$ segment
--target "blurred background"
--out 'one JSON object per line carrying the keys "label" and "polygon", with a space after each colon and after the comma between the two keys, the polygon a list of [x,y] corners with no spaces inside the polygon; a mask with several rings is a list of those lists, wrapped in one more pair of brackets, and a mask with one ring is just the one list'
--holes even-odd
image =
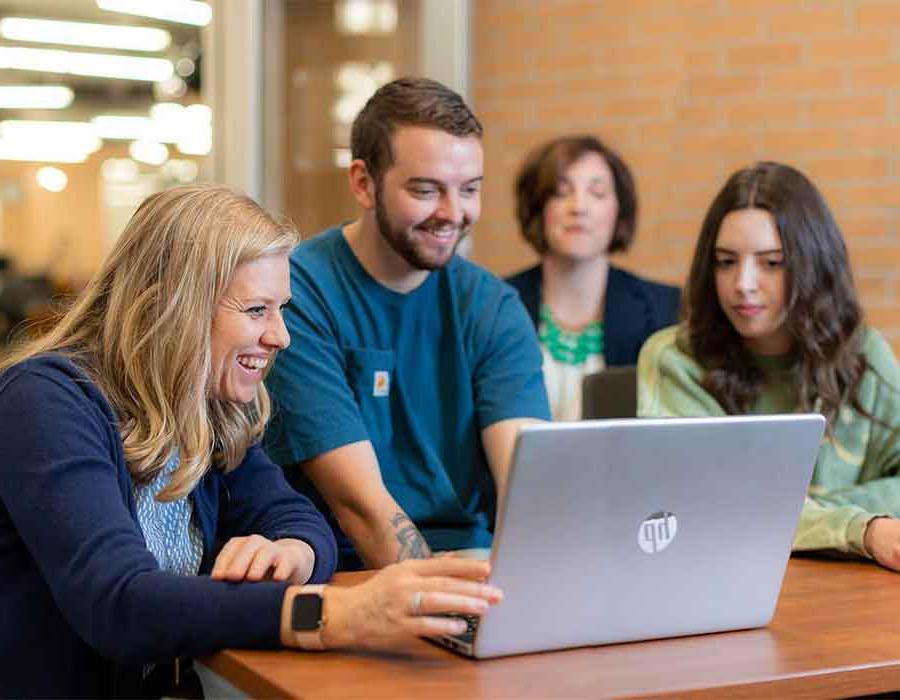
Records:
{"label": "blurred background", "polygon": [[498,274],[507,274],[534,261],[516,230],[511,189],[517,167],[531,147],[555,135],[586,132],[597,134],[620,152],[635,171],[642,205],[635,248],[617,263],[646,275],[681,285],[705,208],[730,171],[760,158],[783,160],[804,169],[822,188],[846,235],[868,320],[900,346],[900,2],[889,0],[378,0],[0,0],[0,337],[24,317],[41,319],[54,295],[77,290],[92,274],[140,200],[155,190],[186,181],[220,181],[239,185],[276,213],[284,213],[309,235],[355,214],[345,183],[349,124],[372,91],[392,78],[415,72],[437,78],[464,93],[485,125],[486,170],[482,214],[468,254]]}

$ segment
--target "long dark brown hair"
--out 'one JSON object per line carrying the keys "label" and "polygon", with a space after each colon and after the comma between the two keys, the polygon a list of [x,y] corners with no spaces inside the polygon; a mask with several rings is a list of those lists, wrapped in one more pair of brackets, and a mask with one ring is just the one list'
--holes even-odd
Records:
{"label": "long dark brown hair", "polygon": [[786,321],[798,359],[795,381],[799,409],[823,413],[832,429],[842,403],[847,400],[864,415],[869,415],[858,402],[858,387],[868,364],[861,350],[863,319],[852,277],[846,245],[839,228],[821,193],[805,175],[790,166],[772,162],[761,162],[733,173],[715,198],[704,219],[693,258],[687,290],[686,321],[689,350],[706,370],[704,385],[729,414],[748,413],[762,392],[764,377],[719,304],[715,280],[715,246],[722,221],[730,211],[753,208],[770,212],[782,240],[788,293]]}

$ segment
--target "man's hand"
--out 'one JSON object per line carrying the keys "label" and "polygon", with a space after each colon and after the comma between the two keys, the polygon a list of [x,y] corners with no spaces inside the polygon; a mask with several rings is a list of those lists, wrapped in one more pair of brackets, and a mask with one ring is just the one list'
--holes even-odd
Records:
{"label": "man's hand", "polygon": [[271,541],[259,535],[231,538],[221,550],[215,561],[211,575],[213,579],[235,582],[244,581],[259,581],[267,578],[277,581],[289,581],[295,584],[303,584],[310,578],[315,562],[315,553],[307,543],[297,539],[283,539]]}
{"label": "man's hand", "polygon": [[877,562],[886,568],[896,571],[900,571],[900,518],[879,517],[869,521],[864,538],[864,545],[866,549]]}

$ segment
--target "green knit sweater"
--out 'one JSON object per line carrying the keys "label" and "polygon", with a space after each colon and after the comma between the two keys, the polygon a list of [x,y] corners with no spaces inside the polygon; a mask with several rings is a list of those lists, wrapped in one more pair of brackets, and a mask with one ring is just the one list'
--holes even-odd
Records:
{"label": "green knit sweater", "polygon": [[[884,424],[867,419],[847,404],[842,408],[831,438],[826,435],[820,450],[794,542],[794,550],[833,550],[867,556],[863,544],[866,525],[876,515],[900,516],[900,479],[897,474],[900,463],[900,376],[900,368],[888,343],[875,329],[867,328],[863,342],[863,351],[870,365],[861,382],[859,396],[861,405]],[[639,415],[648,417],[671,416],[721,416],[726,412],[701,385],[704,371],[694,358],[675,344],[679,326],[674,326],[658,332],[648,340],[641,351],[638,364],[639,386]],[[764,357],[755,358],[765,377],[765,389],[751,412],[756,414],[787,413],[797,411],[794,379],[796,368],[792,357]]]}

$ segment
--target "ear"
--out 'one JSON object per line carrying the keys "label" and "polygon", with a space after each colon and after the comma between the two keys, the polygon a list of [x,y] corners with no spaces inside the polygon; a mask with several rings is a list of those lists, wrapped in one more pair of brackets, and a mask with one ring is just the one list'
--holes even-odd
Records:
{"label": "ear", "polygon": [[351,193],[359,205],[365,209],[370,210],[375,207],[375,184],[373,179],[368,172],[367,168],[364,161],[360,159],[356,159],[352,161],[348,170],[348,180]]}

